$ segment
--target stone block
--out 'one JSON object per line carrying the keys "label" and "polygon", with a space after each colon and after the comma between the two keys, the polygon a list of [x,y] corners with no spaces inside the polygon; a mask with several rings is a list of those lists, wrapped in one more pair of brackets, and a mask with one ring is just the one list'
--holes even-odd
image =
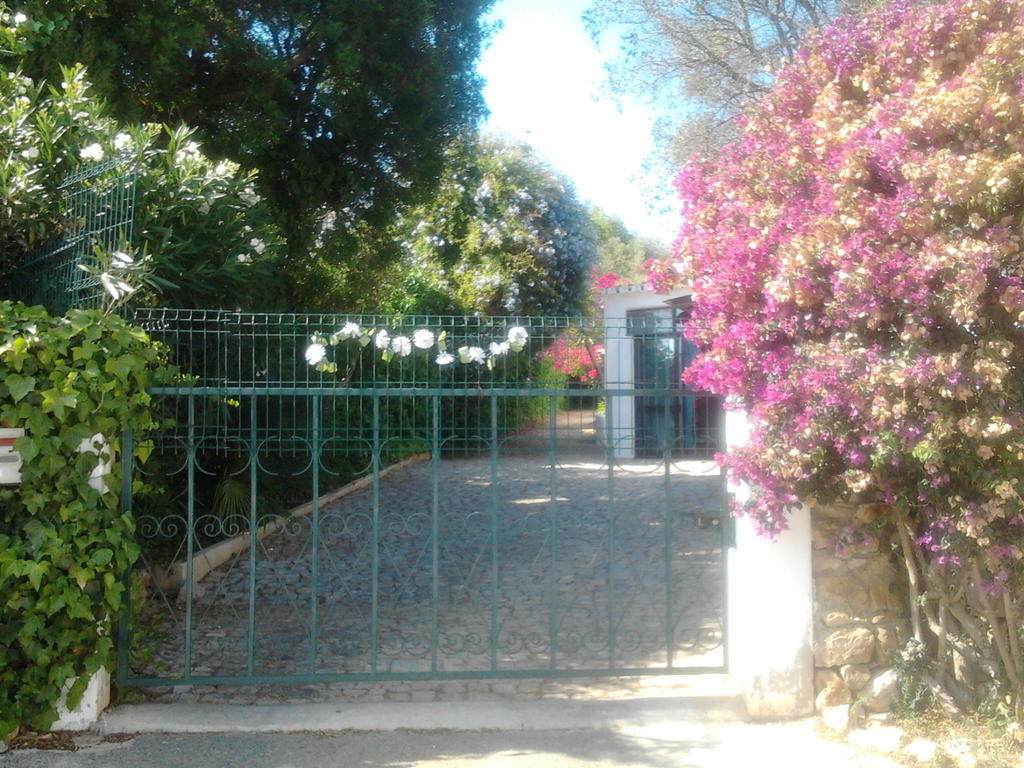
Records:
{"label": "stone block", "polygon": [[69,710],[66,706],[66,694],[72,684],[70,680],[66,685],[57,706],[58,718],[51,726],[52,730],[86,731],[95,724],[100,715],[109,704],[110,698],[111,684],[109,672],[104,668],[100,668],[91,678],[84,694],[78,706],[73,710]]}
{"label": "stone block", "polygon": [[848,576],[833,576],[818,579],[816,593],[823,607],[841,610],[862,610],[868,607],[869,603],[868,592],[859,581]]}
{"label": "stone block", "polygon": [[834,549],[834,542],[837,532],[837,528],[830,526],[829,527],[816,525],[812,531],[812,546],[815,553],[815,559],[818,560],[818,553],[824,553],[826,558],[832,557]]}
{"label": "stone block", "polygon": [[841,611],[827,611],[824,616],[824,623],[826,627],[834,628],[836,627],[847,626],[855,622],[849,613]]}
{"label": "stone block", "polygon": [[850,709],[849,705],[841,705],[839,706],[829,707],[821,711],[820,715],[825,726],[836,733],[845,734],[848,730],[850,726]]}
{"label": "stone block", "polygon": [[874,632],[864,627],[853,627],[834,630],[824,638],[820,647],[822,661],[821,666],[838,667],[850,664],[866,664],[871,662],[874,656],[876,641]]}
{"label": "stone block", "polygon": [[815,701],[815,706],[818,712],[822,712],[829,708],[844,705],[848,705],[852,702],[852,697],[850,689],[842,678],[837,675],[817,694]]}
{"label": "stone block", "polygon": [[866,664],[848,664],[840,668],[840,675],[847,685],[852,693],[857,694],[868,685],[871,679],[871,667]]}
{"label": "stone block", "polygon": [[895,609],[899,604],[899,599],[893,588],[892,582],[885,582],[877,581],[871,583],[868,589],[868,595],[870,606],[874,609]]}
{"label": "stone block", "polygon": [[880,625],[875,628],[875,634],[877,642],[875,656],[875,662],[882,665],[887,665],[891,663],[890,655],[901,647],[898,630],[894,624],[889,625]]}
{"label": "stone block", "polygon": [[890,712],[893,696],[895,692],[896,682],[896,675],[893,669],[885,669],[875,673],[861,697],[866,711],[874,713]]}
{"label": "stone block", "polygon": [[817,668],[814,674],[814,687],[815,693],[819,692],[835,682],[841,679],[839,675],[835,670],[827,668]]}

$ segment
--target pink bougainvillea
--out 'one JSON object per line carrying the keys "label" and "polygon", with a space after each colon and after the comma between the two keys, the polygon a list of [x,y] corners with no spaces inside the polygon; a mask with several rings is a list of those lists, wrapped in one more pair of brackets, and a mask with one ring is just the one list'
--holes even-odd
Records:
{"label": "pink bougainvillea", "polygon": [[728,470],[755,490],[744,508],[769,535],[786,528],[786,511],[799,500],[876,502],[907,526],[924,556],[992,596],[1021,591],[1024,454],[1024,252],[1020,247],[1024,216],[1024,0],[948,0],[936,3],[894,2],[863,17],[845,17],[807,42],[796,63],[778,74],[773,90],[745,120],[742,137],[714,159],[693,158],[677,180],[685,220],[669,261],[648,264],[648,282],[655,290],[691,284],[696,300],[689,334],[703,351],[685,376],[694,387],[727,395],[734,406],[747,409],[753,425],[750,443],[727,456]]}
{"label": "pink bougainvillea", "polygon": [[600,383],[604,351],[603,346],[588,339],[566,338],[559,338],[544,353],[547,358],[551,360],[555,370],[571,379],[586,383]]}

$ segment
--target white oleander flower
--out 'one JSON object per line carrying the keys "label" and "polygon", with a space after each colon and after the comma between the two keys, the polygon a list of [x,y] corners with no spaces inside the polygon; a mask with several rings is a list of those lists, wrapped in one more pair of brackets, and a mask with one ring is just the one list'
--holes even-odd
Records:
{"label": "white oleander flower", "polygon": [[90,161],[99,162],[104,158],[104,151],[100,144],[96,143],[93,143],[80,150],[79,154],[81,159]]}
{"label": "white oleander flower", "polygon": [[130,254],[120,251],[114,251],[111,255],[111,262],[113,266],[120,268],[126,268],[132,266],[134,263],[134,259]]}
{"label": "white oleander flower", "polygon": [[100,282],[106,290],[115,301],[120,299],[134,292],[136,288],[116,277],[104,272],[99,275]]}
{"label": "white oleander flower", "polygon": [[132,137],[126,133],[122,132],[115,135],[114,140],[114,147],[118,152],[128,150],[132,145]]}
{"label": "white oleander flower", "polygon": [[251,260],[251,255],[246,253],[240,253],[236,255],[236,260],[241,263],[249,263]]}
{"label": "white oleander flower", "polygon": [[510,347],[510,343],[506,341],[504,342],[491,342],[489,348],[490,355],[493,357],[505,356],[509,351]]}
{"label": "white oleander flower", "polygon": [[462,346],[457,351],[460,362],[466,364],[474,362],[479,364],[484,362],[486,356],[484,351],[481,347],[471,346]]}
{"label": "white oleander flower", "polygon": [[238,194],[239,198],[246,206],[250,207],[255,205],[261,201],[261,196],[256,193],[254,184],[248,184]]}
{"label": "white oleander flower", "polygon": [[357,339],[364,335],[363,331],[357,323],[349,321],[336,334],[339,338],[346,339]]}
{"label": "white oleander flower", "polygon": [[421,349],[428,349],[433,346],[435,339],[433,332],[426,329],[419,329],[414,332],[413,337],[413,343],[416,348]]}
{"label": "white oleander flower", "polygon": [[529,337],[527,330],[519,325],[509,329],[507,339],[512,350],[521,351]]}
{"label": "white oleander flower", "polygon": [[319,343],[313,343],[308,346],[305,353],[305,357],[309,365],[314,366],[318,364],[324,360],[326,356],[326,349],[324,345]]}
{"label": "white oleander flower", "polygon": [[374,335],[374,340],[376,348],[383,350],[388,348],[390,341],[390,335],[387,330],[381,329]]}
{"label": "white oleander flower", "polygon": [[39,157],[40,153],[38,147],[33,146],[26,149],[21,152],[21,156],[28,160],[34,160]]}
{"label": "white oleander flower", "polygon": [[412,350],[412,344],[409,337],[400,335],[393,338],[391,342],[391,350],[401,357],[408,356]]}
{"label": "white oleander flower", "polygon": [[441,366],[449,365],[454,362],[454,356],[450,353],[444,352],[437,355],[436,359],[436,363]]}
{"label": "white oleander flower", "polygon": [[17,12],[19,13],[15,13],[12,19],[15,26],[20,25],[24,23],[28,20],[27,16],[23,13]]}
{"label": "white oleander flower", "polygon": [[250,245],[254,250],[258,254],[262,254],[266,248],[265,243],[261,239],[257,238],[252,238],[250,241]]}

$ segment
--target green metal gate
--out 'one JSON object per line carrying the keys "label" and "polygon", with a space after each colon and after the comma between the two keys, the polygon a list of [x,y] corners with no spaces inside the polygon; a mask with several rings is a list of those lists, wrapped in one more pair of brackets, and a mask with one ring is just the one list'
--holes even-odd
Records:
{"label": "green metal gate", "polygon": [[[120,623],[119,678],[125,684],[297,682],[304,681],[669,674],[724,670],[725,624],[724,556],[727,534],[723,478],[711,458],[721,439],[711,400],[677,386],[638,389],[629,381],[605,381],[587,390],[551,382],[544,356],[556,339],[571,338],[590,351],[630,332],[575,318],[383,317],[280,315],[146,309],[135,320],[174,349],[188,383],[152,391],[174,425],[143,440],[126,435],[126,466],[136,482],[159,478],[162,493],[123,499],[136,516],[145,569],[135,575],[136,611]],[[657,451],[637,437],[638,414],[693,412],[696,407],[709,411],[681,433],[661,429]]]}

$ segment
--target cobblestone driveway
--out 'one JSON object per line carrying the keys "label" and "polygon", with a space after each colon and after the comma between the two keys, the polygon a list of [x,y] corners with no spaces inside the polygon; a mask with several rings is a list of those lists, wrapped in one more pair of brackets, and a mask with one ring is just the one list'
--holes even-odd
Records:
{"label": "cobblestone driveway", "polygon": [[[559,422],[557,462],[550,463],[545,430],[521,435],[504,443],[493,484],[490,454],[442,459],[437,471],[437,516],[432,515],[435,488],[430,461],[411,465],[381,479],[377,547],[374,541],[372,488],[356,492],[321,509],[316,537],[309,517],[298,518],[257,545],[253,600],[248,551],[209,575],[195,591],[191,610],[193,676],[246,675],[250,609],[255,627],[254,670],[257,675],[412,673],[428,675],[463,672],[636,669],[721,666],[723,567],[719,516],[721,487],[717,471],[711,462],[619,461],[610,472],[601,449],[594,442],[586,414],[563,414]],[[170,603],[148,661],[134,674],[178,675],[184,670],[184,606]]]}

